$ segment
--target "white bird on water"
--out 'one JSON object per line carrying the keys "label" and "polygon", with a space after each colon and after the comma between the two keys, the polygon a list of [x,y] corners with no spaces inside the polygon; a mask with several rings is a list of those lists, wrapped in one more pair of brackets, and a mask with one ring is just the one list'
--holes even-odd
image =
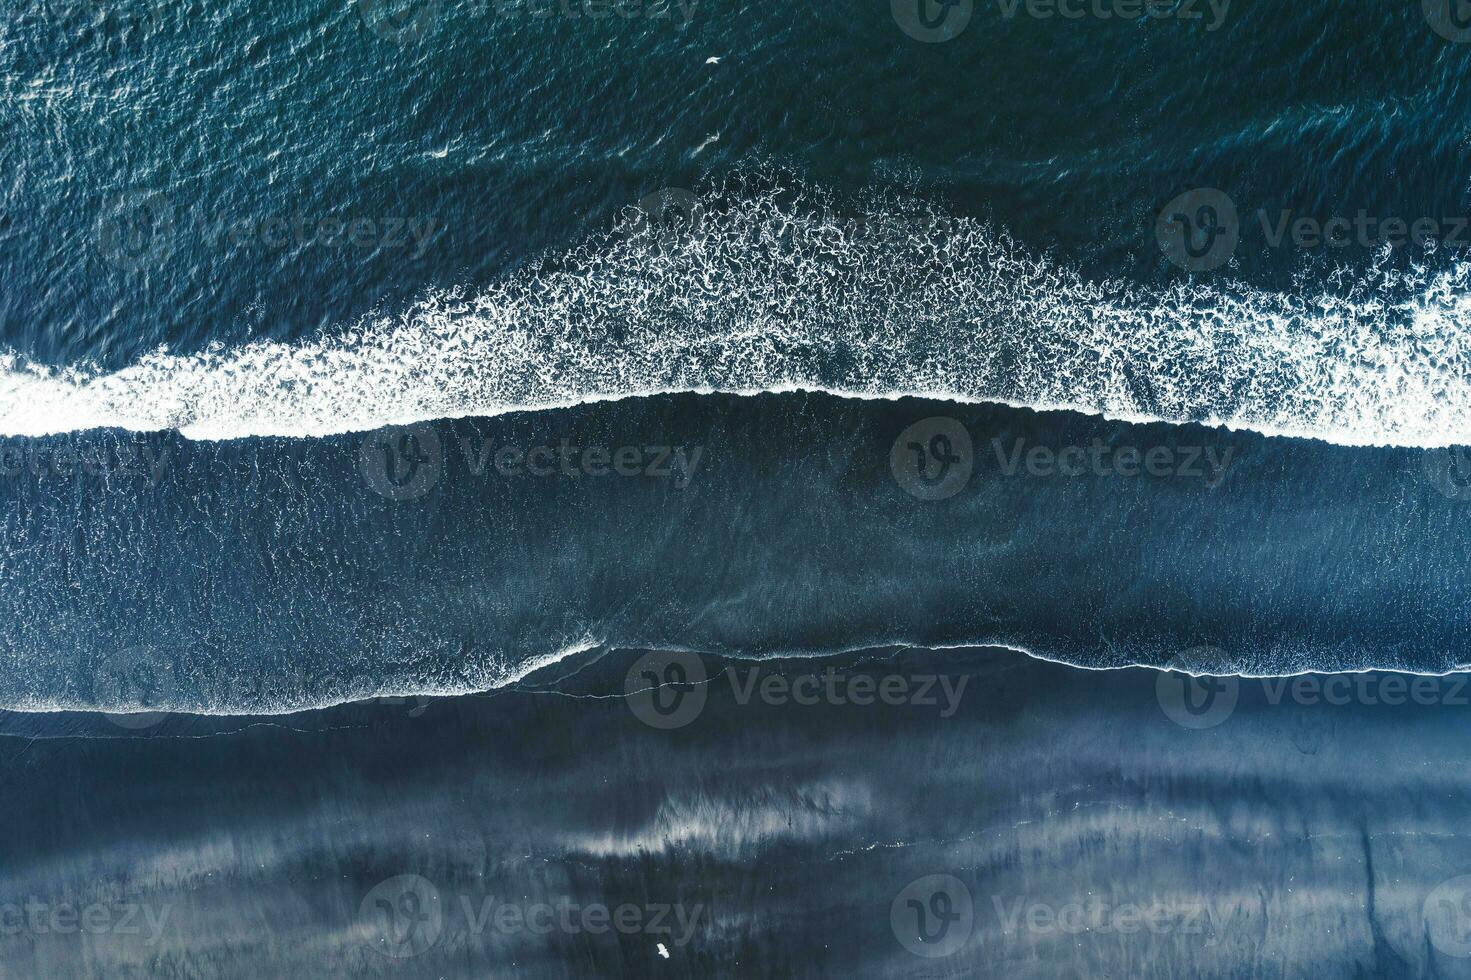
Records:
{"label": "white bird on water", "polygon": [[721,61],[721,57],[717,56],[712,56],[707,58],[705,64],[709,65],[713,65],[717,64]]}

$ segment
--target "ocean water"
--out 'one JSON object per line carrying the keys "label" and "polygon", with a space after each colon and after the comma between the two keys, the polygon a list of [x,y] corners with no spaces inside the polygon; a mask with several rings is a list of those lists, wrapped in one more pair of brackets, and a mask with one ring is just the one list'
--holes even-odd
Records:
{"label": "ocean water", "polygon": [[639,651],[597,651],[573,670],[543,671],[491,695],[393,700],[280,717],[10,715],[3,719],[4,930],[0,935],[7,976],[701,976],[1135,976],[1139,977],[1468,976],[1465,937],[1467,686],[1465,674],[1417,689],[1404,675],[1320,675],[1292,683],[1246,682],[1193,720],[1156,671],[1084,672],[995,650],[887,651],[761,665],[704,657],[687,664],[708,679],[667,714],[622,693],[625,672],[643,673]]}
{"label": "ocean water", "polygon": [[[1455,976],[1469,961],[1458,706],[1471,641],[1471,200],[1471,23],[1460,1],[1271,3],[1264,0],[914,0],[797,6],[686,0],[18,0],[0,19],[0,634],[1,976],[1276,976]],[[514,902],[703,910],[685,932],[491,929],[465,906]],[[896,685],[969,678],[971,699],[942,705],[793,701],[790,684],[828,668]],[[771,691],[725,686],[726,672],[774,678]]]}
{"label": "ocean water", "polygon": [[[1446,450],[1347,447],[1196,426],[1111,422],[1084,415],[918,401],[861,401],[797,393],[759,396],[663,396],[315,439],[192,440],[174,433],[95,432],[14,441],[1,510],[9,542],[0,692],[12,707],[261,712],[318,707],[358,697],[482,691],[593,647],[683,649],[753,658],[900,644],[942,646],[991,644],[1084,666],[1166,665],[1186,656],[1194,669],[1264,674],[1380,667],[1442,673],[1461,665],[1471,623],[1459,556],[1471,548],[1460,456]],[[915,438],[927,454],[934,438],[954,439],[948,472],[926,457],[931,487],[913,463]]]}

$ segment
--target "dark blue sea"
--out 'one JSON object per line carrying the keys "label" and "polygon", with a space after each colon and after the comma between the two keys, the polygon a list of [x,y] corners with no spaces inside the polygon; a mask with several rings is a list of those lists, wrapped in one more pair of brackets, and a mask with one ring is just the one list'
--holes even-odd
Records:
{"label": "dark blue sea", "polygon": [[688,0],[12,0],[0,20],[0,977],[1471,977],[1471,834],[1464,827],[1471,649],[1471,3],[1461,0],[899,0],[793,5]]}

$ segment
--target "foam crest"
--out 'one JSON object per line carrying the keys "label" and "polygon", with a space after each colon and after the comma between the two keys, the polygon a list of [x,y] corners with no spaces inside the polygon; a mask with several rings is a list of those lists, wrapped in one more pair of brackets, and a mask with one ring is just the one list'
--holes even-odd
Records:
{"label": "foam crest", "polygon": [[11,356],[0,360],[0,432],[31,436],[106,425],[138,430],[174,427],[194,438],[322,435],[434,418],[484,415],[667,392],[749,393],[807,388],[858,397],[924,396],[1076,410],[1135,420],[1194,421],[1353,444],[1441,445],[1471,443],[1471,266],[1343,272],[1287,293],[1251,289],[1222,278],[1146,287],[1115,280],[1096,281],[1022,247],[1002,229],[891,197],[846,212],[812,189],[731,192],[717,187],[680,218],[656,222],[631,209],[615,228],[562,255],[546,256],[488,289],[433,292],[402,313],[367,318],[339,334],[297,344],[264,343],[188,356],[160,352],[118,372],[38,367]]}

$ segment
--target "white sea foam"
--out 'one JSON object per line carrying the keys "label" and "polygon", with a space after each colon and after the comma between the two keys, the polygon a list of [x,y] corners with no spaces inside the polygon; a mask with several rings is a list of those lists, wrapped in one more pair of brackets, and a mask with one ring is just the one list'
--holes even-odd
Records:
{"label": "white sea foam", "polygon": [[1373,270],[1329,276],[1291,294],[1247,288],[1224,278],[1180,280],[1167,288],[1094,280],[1022,247],[1001,230],[897,200],[874,202],[858,220],[845,220],[820,194],[770,191],[739,196],[713,191],[700,201],[693,220],[653,226],[632,210],[616,229],[562,255],[542,259],[489,289],[435,292],[402,313],[369,317],[336,335],[298,344],[263,343],[187,357],[158,353],[118,372],[42,369],[12,356],[0,359],[0,433],[31,436],[99,426],[139,429],[177,428],[192,438],[220,439],[257,435],[321,435],[434,418],[483,415],[666,392],[752,392],[810,389],[857,397],[923,396],[1069,409],[1139,420],[1193,421],[1352,444],[1447,445],[1471,442],[1471,267],[1462,262],[1433,272]]}

